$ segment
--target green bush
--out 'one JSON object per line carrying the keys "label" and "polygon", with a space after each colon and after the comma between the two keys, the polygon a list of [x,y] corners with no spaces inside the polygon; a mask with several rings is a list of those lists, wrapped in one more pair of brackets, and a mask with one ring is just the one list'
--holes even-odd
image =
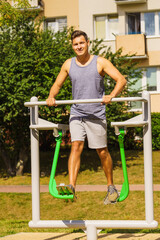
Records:
{"label": "green bush", "polygon": [[[24,106],[24,102],[29,101],[32,96],[37,96],[41,100],[45,100],[48,96],[50,88],[54,82],[60,70],[61,66],[65,60],[73,55],[73,53],[70,41],[70,30],[65,29],[62,33],[59,32],[55,34],[49,31],[42,31],[40,27],[41,21],[36,20],[39,13],[39,11],[28,11],[26,8],[23,12],[13,7],[7,2],[3,0],[0,4],[0,68],[0,120],[0,156],[6,164],[6,168],[10,175],[15,174],[21,165],[23,166],[29,156],[30,135],[29,132],[29,118],[28,109]],[[45,107],[40,109],[40,117],[43,117],[51,121],[57,122],[66,121],[66,116],[69,110],[68,106],[53,108]],[[68,78],[58,97],[62,99],[71,98],[71,87]]]}
{"label": "green bush", "polygon": [[[141,127],[138,127],[134,128],[128,128],[128,131],[125,137],[125,149],[129,149],[142,150],[143,148],[143,128]],[[152,133],[152,149],[155,150],[160,150],[160,113],[151,113],[151,117]]]}
{"label": "green bush", "polygon": [[153,113],[151,114],[152,124],[152,146],[153,150],[160,150],[160,113]]}
{"label": "green bush", "polygon": [[[62,32],[53,33],[49,31],[42,31],[40,27],[41,21],[36,20],[40,11],[28,11],[24,5],[26,1],[17,1],[23,3],[24,12],[14,8],[6,1],[2,0],[0,3],[0,90],[0,144],[0,157],[4,160],[8,172],[13,174],[18,170],[20,165],[23,165],[29,156],[29,144],[30,140],[29,129],[29,118],[28,109],[24,106],[24,102],[29,101],[32,96],[37,96],[40,100],[44,100],[48,97],[49,91],[57,76],[65,60],[74,56],[70,40],[70,36],[72,29],[66,29]],[[123,96],[136,96],[136,91],[131,90],[137,80],[141,78],[141,71],[137,69],[137,63],[131,59],[128,59],[128,55],[121,57],[121,49],[113,54],[110,48],[103,47],[102,40],[96,40],[91,42],[90,50],[92,54],[102,55],[106,58],[110,60],[127,79],[127,86],[123,92]],[[125,103],[113,103],[105,107],[106,111],[108,123],[108,131],[109,145],[113,147],[117,146],[117,138],[114,133],[114,128],[110,127],[110,122],[115,121],[123,121],[128,118],[127,107]],[[68,123],[68,117],[70,109],[68,105],[53,107],[40,107],[39,116],[50,121]],[[70,81],[68,77],[56,99],[71,99],[72,97]],[[109,94],[115,86],[115,82],[109,76],[105,76],[105,80],[106,94]],[[45,140],[50,146],[49,136],[43,135],[40,142],[41,146]]]}

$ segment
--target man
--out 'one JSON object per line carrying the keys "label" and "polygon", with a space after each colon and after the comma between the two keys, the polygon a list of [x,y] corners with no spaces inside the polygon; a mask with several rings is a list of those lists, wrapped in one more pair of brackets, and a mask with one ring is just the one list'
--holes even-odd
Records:
{"label": "man", "polygon": [[[106,131],[107,127],[106,121],[105,104],[109,104],[113,98],[117,96],[122,90],[126,84],[126,80],[117,69],[113,66],[111,62],[102,57],[91,55],[88,50],[89,46],[89,41],[85,32],[77,30],[72,33],[71,37],[73,50],[76,54],[76,57],[65,61],[57,78],[50,91],[48,99],[46,101],[49,106],[55,105],[55,98],[69,74],[72,84],[72,93],[73,99],[89,99],[102,98],[102,103],[78,104],[73,104],[71,108],[70,119],[70,129],[72,146],[71,147],[71,151],[68,162],[69,178],[69,186],[74,193],[75,191],[76,182],[80,165],[80,158],[84,145],[85,138],[87,137],[89,147],[96,150],[100,158],[103,169],[107,179],[108,191],[103,204],[115,203],[119,195],[113,183],[112,160],[107,147],[107,135]],[[115,87],[109,95],[105,95],[103,76],[107,74],[116,81]]]}

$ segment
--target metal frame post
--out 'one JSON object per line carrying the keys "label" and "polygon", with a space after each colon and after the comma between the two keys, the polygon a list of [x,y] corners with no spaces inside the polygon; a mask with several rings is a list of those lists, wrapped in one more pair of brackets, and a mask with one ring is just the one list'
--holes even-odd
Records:
{"label": "metal frame post", "polygon": [[[32,129],[30,130],[31,136],[31,167],[32,185],[32,220],[35,225],[40,219],[40,183],[39,168],[40,170],[39,163],[39,131],[36,129]],[[31,125],[35,125],[38,124],[38,106],[34,106],[30,108],[30,121]],[[37,101],[39,99],[36,97],[32,97],[31,100],[31,102]]]}
{"label": "metal frame post", "polygon": [[142,107],[144,120],[148,120],[148,124],[143,127],[143,142],[144,162],[144,174],[145,192],[145,217],[147,222],[150,223],[152,222],[154,218],[153,203],[153,180],[152,161],[152,139],[151,120],[151,109],[150,96],[149,92],[145,91],[142,93],[142,97],[146,99],[147,101],[148,102],[143,102]]}
{"label": "metal frame post", "polygon": [[97,236],[97,230],[96,226],[92,225],[88,225],[87,228],[87,232],[86,230],[87,236],[87,240],[97,240],[98,239]]}

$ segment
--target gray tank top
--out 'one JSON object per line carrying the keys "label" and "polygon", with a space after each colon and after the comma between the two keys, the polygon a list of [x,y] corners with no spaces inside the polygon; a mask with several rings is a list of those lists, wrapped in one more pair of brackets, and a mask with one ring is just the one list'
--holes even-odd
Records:
{"label": "gray tank top", "polygon": [[[91,99],[102,98],[105,93],[104,88],[104,80],[102,76],[98,73],[97,68],[97,60],[98,56],[94,56],[91,62],[86,66],[82,67],[78,65],[77,65],[75,56],[71,61],[71,64],[69,72],[69,76],[71,80],[72,84],[72,98],[75,99]],[[104,119],[106,118],[105,109],[105,105],[101,105],[101,103],[91,103],[89,104],[73,104],[71,107],[71,115],[74,115],[78,117],[95,118]]]}

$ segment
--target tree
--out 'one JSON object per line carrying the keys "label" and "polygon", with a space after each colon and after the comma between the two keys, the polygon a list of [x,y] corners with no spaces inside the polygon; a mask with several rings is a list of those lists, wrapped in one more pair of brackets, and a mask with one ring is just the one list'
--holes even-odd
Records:
{"label": "tree", "polygon": [[[30,140],[29,127],[29,116],[28,109],[24,106],[24,102],[29,101],[32,96],[38,96],[39,100],[45,100],[48,96],[49,91],[57,76],[64,61],[69,58],[74,56],[70,40],[70,35],[73,29],[66,29],[62,32],[53,33],[47,30],[42,31],[40,26],[42,20],[38,19],[39,11],[35,10],[31,11],[27,11],[27,3],[19,8],[13,8],[7,1],[3,0],[0,4],[0,13],[1,17],[0,22],[0,103],[1,101],[0,110],[0,157],[5,162],[7,171],[11,175],[22,174],[25,163],[29,157],[29,144]],[[91,44],[91,53],[96,54],[100,53],[107,58],[119,69],[121,73],[125,75],[128,81],[128,86],[122,93],[124,96],[133,95],[133,91],[129,91],[129,85],[133,84],[130,80],[135,78],[135,81],[141,77],[141,72],[136,70],[136,64],[131,59],[125,58],[129,56],[121,56],[121,49],[113,54],[109,48],[107,49],[102,45],[102,41],[95,40]],[[68,118],[70,106],[64,104],[63,106],[51,107],[41,107],[39,112],[41,117],[50,121],[68,123]],[[126,106],[124,103],[114,104],[114,103],[106,107],[108,122],[118,120],[126,119]],[[68,77],[56,99],[71,99],[72,97],[70,81]],[[109,93],[114,86],[114,83],[108,75],[105,79],[106,89],[106,94]],[[117,141],[109,124],[109,135],[110,143],[113,144]],[[25,3],[25,1],[20,1],[19,5],[21,2]]]}
{"label": "tree", "polygon": [[[41,31],[40,28],[41,20],[36,20],[39,13],[39,11],[27,11],[27,8],[21,11],[17,8],[13,8],[8,2],[3,1],[0,6],[1,21],[0,22],[0,103],[0,129],[1,133],[0,144],[1,149],[0,154],[6,165],[7,170],[9,174],[13,175],[19,172],[21,175],[24,165],[28,158],[29,136],[29,127],[28,109],[24,106],[24,102],[29,101],[31,96],[38,96],[40,100],[45,99],[48,95],[49,90],[56,78],[62,64],[67,58],[73,55],[67,29],[65,29],[63,33],[57,33],[53,35],[53,33],[48,31]],[[68,112],[68,106],[61,108],[57,108],[54,112],[53,108],[43,108],[40,112],[40,116],[47,116],[49,120],[56,121],[62,121],[60,117],[62,113]],[[65,98],[68,92],[70,92],[70,86],[67,80],[58,98]]]}

